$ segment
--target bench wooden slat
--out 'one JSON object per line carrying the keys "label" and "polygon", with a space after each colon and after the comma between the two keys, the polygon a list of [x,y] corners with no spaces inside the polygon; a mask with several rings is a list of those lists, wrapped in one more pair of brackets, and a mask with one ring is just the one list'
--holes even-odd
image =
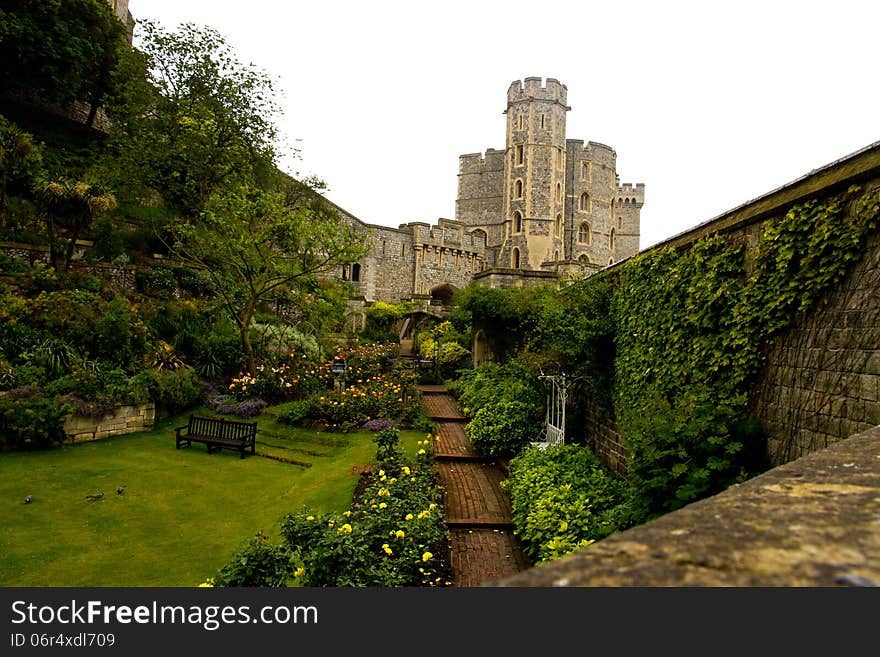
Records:
{"label": "bench wooden slat", "polygon": [[192,442],[205,443],[210,454],[213,447],[235,449],[240,451],[242,460],[248,448],[254,455],[257,429],[257,422],[244,422],[222,418],[215,418],[190,415],[186,426],[176,427],[176,448],[180,449],[181,443],[191,447]]}

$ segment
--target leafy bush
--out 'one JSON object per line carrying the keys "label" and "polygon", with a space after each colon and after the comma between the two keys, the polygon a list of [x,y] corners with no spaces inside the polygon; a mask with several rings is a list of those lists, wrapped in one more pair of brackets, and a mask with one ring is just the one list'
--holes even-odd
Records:
{"label": "leafy bush", "polygon": [[65,417],[72,411],[71,407],[57,397],[47,395],[41,392],[33,385],[12,390],[0,397],[0,444],[5,449],[43,449],[64,441],[65,435],[63,426]]}
{"label": "leafy bush", "polygon": [[228,563],[219,570],[214,580],[214,585],[220,587],[285,587],[293,572],[290,550],[284,545],[273,544],[268,535],[260,532],[244,543]]}
{"label": "leafy bush", "polygon": [[540,430],[540,423],[535,419],[534,409],[527,404],[517,401],[503,401],[489,404],[477,411],[472,420],[465,427],[466,432],[477,450],[484,455],[506,458],[515,456],[532,441],[536,439]]}
{"label": "leafy bush", "polygon": [[544,449],[528,448],[510,462],[510,477],[501,484],[510,496],[516,534],[522,543],[525,552],[535,564],[555,559],[633,525],[637,519],[632,512],[632,493],[627,483],[615,477],[588,448],[575,445],[558,445]]}
{"label": "leafy bush", "polygon": [[154,401],[158,407],[172,414],[194,407],[201,402],[202,394],[202,384],[197,374],[190,367],[182,367],[175,370],[166,370],[146,369],[131,378],[128,383],[129,399],[134,403],[143,403],[148,400]]}
{"label": "leafy bush", "polygon": [[503,364],[484,363],[471,370],[463,371],[458,379],[447,384],[447,389],[456,397],[463,413],[469,417],[473,417],[477,411],[489,404],[505,401],[518,401],[529,405],[532,416],[541,417],[544,401],[544,392],[538,379],[540,372],[521,359],[513,359]]}
{"label": "leafy bush", "polygon": [[304,400],[289,402],[284,408],[277,416],[278,422],[293,426],[298,424],[299,422],[308,417],[311,411],[311,402]]}
{"label": "leafy bush", "polygon": [[442,502],[442,489],[438,487],[437,475],[427,463],[381,468],[367,476],[367,484],[363,493],[350,510],[342,514],[318,515],[306,508],[299,512],[287,515],[282,522],[282,532],[298,566],[293,575],[302,586],[336,587],[345,586],[367,587],[442,586],[447,584],[448,565],[442,558],[446,532]]}

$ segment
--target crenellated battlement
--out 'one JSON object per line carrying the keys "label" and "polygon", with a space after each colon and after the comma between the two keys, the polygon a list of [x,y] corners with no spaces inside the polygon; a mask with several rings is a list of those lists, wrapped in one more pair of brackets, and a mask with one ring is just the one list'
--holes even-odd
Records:
{"label": "crenellated battlement", "polygon": [[522,81],[518,80],[511,83],[508,92],[508,104],[526,100],[540,100],[560,103],[568,110],[567,103],[567,87],[554,78],[547,78],[545,83],[540,77],[527,77]]}
{"label": "crenellated battlement", "polygon": [[585,143],[584,140],[571,139],[567,139],[566,144],[569,160],[573,162],[578,159],[583,159],[588,160],[597,164],[603,164],[614,168],[616,164],[616,151],[609,146],[596,142],[590,141]]}
{"label": "crenellated battlement", "polygon": [[617,188],[618,202],[624,205],[633,203],[635,199],[635,206],[639,208],[644,204],[644,194],[645,186],[642,182],[634,185],[631,183],[621,183]]}
{"label": "crenellated battlement", "polygon": [[503,167],[505,151],[490,148],[486,150],[485,154],[479,153],[467,154],[459,156],[459,174],[481,174],[494,171],[500,171]]}
{"label": "crenellated battlement", "polygon": [[485,243],[482,237],[476,237],[472,234],[467,232],[467,228],[463,222],[455,220],[440,218],[435,226],[424,222],[413,222],[401,225],[400,229],[411,233],[412,244],[416,248],[432,248],[447,249],[475,255],[483,256],[485,251]]}

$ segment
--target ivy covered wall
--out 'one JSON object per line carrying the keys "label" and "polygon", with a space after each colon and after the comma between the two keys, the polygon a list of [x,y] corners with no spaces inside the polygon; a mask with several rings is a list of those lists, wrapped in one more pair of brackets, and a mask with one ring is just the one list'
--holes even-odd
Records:
{"label": "ivy covered wall", "polygon": [[563,371],[582,382],[571,404],[571,441],[589,443],[604,462],[632,482],[637,498],[635,514],[646,519],[719,492],[760,472],[880,423],[880,410],[880,144],[874,145],[681,235],[588,278],[557,290],[549,286],[524,290],[469,289],[457,297],[498,360],[522,359],[544,373]]}

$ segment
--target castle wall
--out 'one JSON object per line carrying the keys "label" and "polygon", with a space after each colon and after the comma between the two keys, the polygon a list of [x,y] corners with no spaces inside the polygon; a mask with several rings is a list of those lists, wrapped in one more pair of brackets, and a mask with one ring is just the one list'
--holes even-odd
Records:
{"label": "castle wall", "polygon": [[[337,273],[337,277],[349,282],[366,302],[378,301],[395,302],[410,299],[415,295],[430,295],[434,288],[447,284],[461,289],[469,283],[473,274],[485,268],[486,245],[484,233],[471,233],[465,224],[459,221],[441,218],[435,226],[420,222],[403,224],[396,228],[365,224],[338,207],[351,225],[368,235],[370,248],[366,256],[356,263],[351,263]],[[354,264],[358,265],[357,280],[354,280]]]}

